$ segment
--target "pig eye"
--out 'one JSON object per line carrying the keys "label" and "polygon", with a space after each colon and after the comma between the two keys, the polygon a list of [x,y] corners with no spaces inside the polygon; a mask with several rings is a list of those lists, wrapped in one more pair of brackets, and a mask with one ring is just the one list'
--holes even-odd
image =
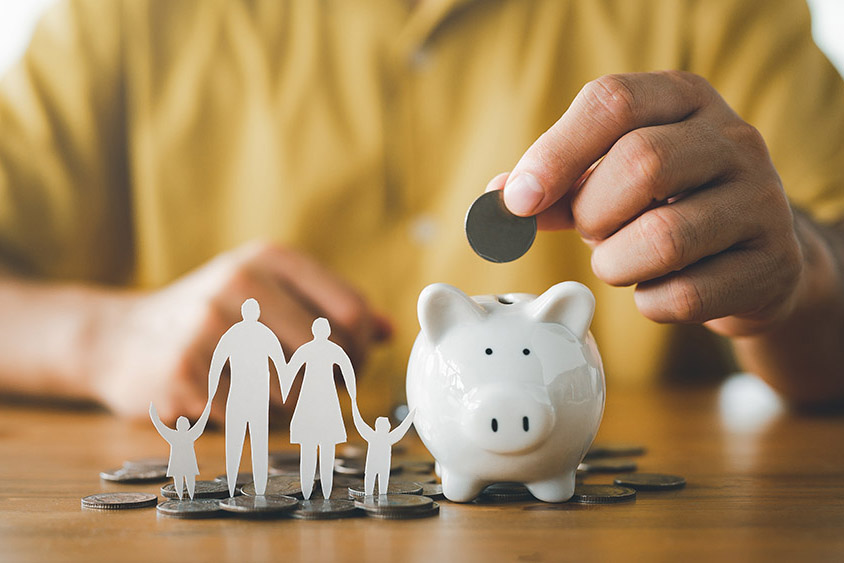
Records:
{"label": "pig eye", "polygon": [[492,355],[493,351],[491,348],[486,348],[485,352],[487,356],[488,355]]}
{"label": "pig eye", "polygon": [[524,349],[523,349],[522,353],[526,356],[530,354],[530,350],[526,348]]}

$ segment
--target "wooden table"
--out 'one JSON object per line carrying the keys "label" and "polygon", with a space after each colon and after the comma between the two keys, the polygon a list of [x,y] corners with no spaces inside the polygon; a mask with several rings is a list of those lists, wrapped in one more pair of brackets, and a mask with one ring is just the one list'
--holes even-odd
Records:
{"label": "wooden table", "polygon": [[[98,472],[130,458],[166,455],[167,447],[149,424],[122,422],[102,413],[4,405],[0,409],[0,560],[99,560],[192,561],[201,559],[242,561],[287,560],[450,561],[578,561],[719,559],[724,560],[844,560],[844,416],[809,416],[790,413],[750,380],[738,378],[717,389],[629,390],[611,388],[599,440],[642,443],[649,451],[639,459],[640,470],[680,474],[687,478],[688,486],[678,491],[640,493],[635,501],[613,505],[552,505],[530,502],[501,505],[458,505],[443,501],[440,516],[421,520],[384,521],[362,518],[328,521],[210,519],[181,520],[158,516],[154,508],[114,512],[81,510],[79,498],[96,492],[126,490],[157,491],[159,484],[124,486],[99,481]],[[202,478],[209,479],[224,471],[224,441],[221,433],[207,432],[196,445]],[[290,448],[283,433],[271,437],[271,449]],[[609,482],[611,477],[594,476],[586,482]]]}

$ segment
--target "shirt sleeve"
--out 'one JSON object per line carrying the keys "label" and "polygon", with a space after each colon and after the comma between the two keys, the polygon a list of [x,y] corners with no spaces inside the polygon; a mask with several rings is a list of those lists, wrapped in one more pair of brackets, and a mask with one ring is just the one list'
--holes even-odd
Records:
{"label": "shirt sleeve", "polygon": [[692,5],[689,51],[687,55],[689,70],[706,77],[740,116],[761,131],[792,204],[810,213],[818,222],[833,223],[844,220],[844,81],[812,40],[810,13],[805,2],[790,0],[700,0]]}
{"label": "shirt sleeve", "polygon": [[115,283],[127,280],[132,264],[130,206],[127,175],[123,79],[121,73],[120,3],[84,0],[58,3],[47,12],[37,26],[25,55],[0,82],[0,260],[5,268],[30,277]]}

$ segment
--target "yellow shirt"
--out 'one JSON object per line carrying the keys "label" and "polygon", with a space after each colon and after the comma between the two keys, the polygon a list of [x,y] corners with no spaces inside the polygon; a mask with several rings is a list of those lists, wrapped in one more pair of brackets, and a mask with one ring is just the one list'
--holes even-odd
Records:
{"label": "yellow shirt", "polygon": [[707,77],[741,116],[762,130],[792,202],[827,222],[844,218],[844,87],[839,76],[812,43],[808,10],[797,1],[561,0],[422,1],[414,8],[399,0],[287,1],[124,1],[85,0],[59,4],[43,19],[23,60],[0,84],[0,258],[27,275],[158,288],[223,251],[255,237],[269,238],[317,257],[364,292],[371,302],[394,317],[399,331],[389,348],[375,354],[363,393],[386,386],[384,406],[402,396],[407,355],[418,328],[414,310],[420,289],[441,280],[470,293],[539,292],[564,279],[584,281],[596,294],[597,310],[593,326],[610,382],[650,380],[660,374],[724,370],[713,338],[702,328],[659,326],[644,319],[635,308],[631,289],[610,289],[591,274],[588,250],[574,233],[541,233],[527,256],[506,266],[487,263],[472,253],[463,234],[464,212],[494,174],[511,168],[526,148],[560,116],[583,84],[603,74],[673,68],[690,70]]}

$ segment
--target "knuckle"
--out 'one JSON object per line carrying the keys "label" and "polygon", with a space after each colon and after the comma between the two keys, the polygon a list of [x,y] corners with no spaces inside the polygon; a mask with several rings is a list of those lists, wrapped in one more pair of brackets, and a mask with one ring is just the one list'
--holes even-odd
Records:
{"label": "knuckle", "polygon": [[241,263],[236,265],[228,270],[222,277],[214,294],[212,300],[217,307],[224,307],[223,302],[235,298],[239,299],[250,293],[252,286],[252,274],[246,264]]}
{"label": "knuckle", "polygon": [[702,292],[697,283],[685,276],[677,276],[667,282],[666,289],[668,297],[668,301],[671,307],[671,315],[674,321],[689,323],[705,321],[705,305]]}
{"label": "knuckle", "polygon": [[658,139],[655,133],[645,133],[640,130],[634,130],[623,137],[620,148],[621,157],[629,169],[637,171],[639,180],[633,184],[640,190],[646,192],[645,196],[649,199],[653,199],[654,188],[664,183],[670,157],[668,147]]}
{"label": "knuckle", "polygon": [[586,84],[581,92],[583,98],[591,110],[597,112],[604,118],[614,123],[628,127],[634,122],[637,105],[635,94],[627,79],[620,75],[605,75]]}
{"label": "knuckle", "polygon": [[244,247],[243,257],[245,261],[250,263],[264,260],[272,256],[282,253],[281,249],[277,244],[265,239],[257,239],[247,243]]}
{"label": "knuckle", "polygon": [[661,270],[672,270],[684,263],[689,245],[686,233],[685,222],[680,215],[668,206],[663,206],[642,215],[638,220],[639,230],[639,235],[644,242],[648,253],[647,259],[657,268]]}
{"label": "knuckle", "polygon": [[334,313],[334,317],[340,325],[350,328],[359,328],[365,324],[368,318],[368,308],[365,299],[359,295],[354,295],[342,304],[338,304],[335,308]]}

